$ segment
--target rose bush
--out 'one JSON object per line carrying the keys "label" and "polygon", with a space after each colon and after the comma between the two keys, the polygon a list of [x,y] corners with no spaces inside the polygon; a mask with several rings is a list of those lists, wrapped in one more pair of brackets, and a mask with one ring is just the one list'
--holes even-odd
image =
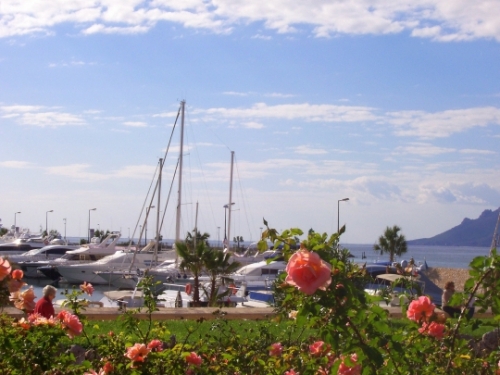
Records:
{"label": "rose bush", "polygon": [[[144,278],[142,286],[149,318],[145,329],[140,327],[132,309],[128,309],[116,324],[116,331],[96,336],[87,335],[85,328],[89,323],[85,317],[85,305],[80,297],[93,291],[92,286],[86,282],[79,288],[66,293],[65,311],[50,319],[27,313],[34,298],[29,290],[13,292],[11,303],[24,308],[28,315],[18,320],[0,315],[0,373],[48,375],[63,374],[180,374],[274,374],[278,375],[369,374],[499,374],[499,349],[484,351],[471,347],[470,339],[461,336],[461,328],[466,325],[476,326],[480,322],[462,317],[446,320],[427,296],[410,296],[409,304],[402,307],[406,324],[397,324],[380,304],[380,300],[367,296],[363,289],[370,277],[364,268],[351,262],[347,251],[337,249],[338,239],[343,230],[330,236],[310,231],[298,250],[294,250],[297,237],[302,236],[301,230],[293,229],[280,233],[268,227],[259,246],[264,251],[268,239],[276,246],[282,246],[284,256],[288,261],[287,272],[279,276],[274,288],[276,306],[274,318],[257,324],[244,335],[236,334],[221,310],[209,333],[197,336],[195,328],[190,327],[186,336],[172,339],[167,323],[152,321],[152,314],[157,308],[157,301],[151,292],[154,286],[150,278]],[[494,314],[500,314],[500,300],[497,280],[500,273],[500,258],[493,251],[490,257],[479,257],[471,262],[465,294],[456,293],[455,302],[465,304],[473,296],[477,297],[476,311],[490,308]],[[0,258],[1,287],[8,293],[12,280],[21,281],[19,272],[13,274],[11,264]],[[74,342],[84,347],[84,354],[78,354]]]}

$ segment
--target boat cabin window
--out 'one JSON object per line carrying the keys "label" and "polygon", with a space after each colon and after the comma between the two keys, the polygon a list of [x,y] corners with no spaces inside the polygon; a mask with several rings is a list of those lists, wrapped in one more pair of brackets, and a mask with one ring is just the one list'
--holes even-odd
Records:
{"label": "boat cabin window", "polygon": [[279,271],[278,269],[262,269],[262,275],[276,275],[280,272]]}
{"label": "boat cabin window", "polygon": [[64,255],[67,251],[67,249],[63,248],[52,248],[54,249],[50,249],[45,252],[48,255]]}

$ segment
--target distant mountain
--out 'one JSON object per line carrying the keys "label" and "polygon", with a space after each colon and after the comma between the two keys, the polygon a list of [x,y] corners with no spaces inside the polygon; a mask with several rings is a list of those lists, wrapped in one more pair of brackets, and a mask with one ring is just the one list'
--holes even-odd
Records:
{"label": "distant mountain", "polygon": [[474,219],[464,218],[460,225],[446,231],[433,237],[407,241],[408,245],[424,245],[447,246],[467,246],[490,247],[491,245],[494,232],[500,211],[500,208],[494,211],[490,210],[486,210],[482,212],[478,219]]}

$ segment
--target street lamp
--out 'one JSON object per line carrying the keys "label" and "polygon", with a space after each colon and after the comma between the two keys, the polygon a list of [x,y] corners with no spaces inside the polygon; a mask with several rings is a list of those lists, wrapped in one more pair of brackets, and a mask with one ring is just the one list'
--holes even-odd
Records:
{"label": "street lamp", "polygon": [[67,244],[66,235],[66,227],[67,219],[65,218],[63,218],[64,224],[64,239]]}
{"label": "street lamp", "polygon": [[88,242],[90,245],[90,213],[91,211],[95,211],[97,209],[95,208],[91,208],[93,209],[89,209],[88,218]]}
{"label": "street lamp", "polygon": [[339,205],[341,201],[348,201],[349,199],[350,198],[346,198],[338,200],[338,224],[337,233],[339,233],[340,228],[339,213]]}
{"label": "street lamp", "polygon": [[49,233],[48,230],[48,214],[49,212],[53,212],[53,210],[48,210],[50,211],[46,211],[46,233],[47,237]]}
{"label": "street lamp", "polygon": [[218,236],[217,243],[217,247],[220,247],[220,226],[217,227],[218,231]]}
{"label": "street lamp", "polygon": [[15,212],[14,227],[15,232],[17,232],[16,220],[16,216],[17,214],[21,214],[21,212]]}
{"label": "street lamp", "polygon": [[227,246],[229,242],[227,238],[227,228],[226,217],[227,209],[228,209],[230,205],[234,205],[236,203],[232,202],[234,203],[226,204],[223,206],[225,210],[225,219],[224,236],[224,246]]}

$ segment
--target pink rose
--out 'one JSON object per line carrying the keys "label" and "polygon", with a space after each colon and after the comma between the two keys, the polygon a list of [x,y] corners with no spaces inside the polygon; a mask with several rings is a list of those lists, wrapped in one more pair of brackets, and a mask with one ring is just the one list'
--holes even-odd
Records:
{"label": "pink rose", "polygon": [[357,354],[355,353],[350,356],[350,364],[345,363],[345,357],[341,356],[342,360],[342,362],[339,367],[337,374],[338,375],[360,375],[361,373],[361,364],[357,364]]}
{"label": "pink rose", "polygon": [[145,358],[149,354],[150,350],[143,344],[136,343],[134,346],[127,348],[127,352],[126,352],[125,356],[135,362],[144,362]]}
{"label": "pink rose", "polygon": [[72,338],[80,334],[83,330],[83,326],[79,319],[76,315],[72,314],[64,310],[59,313],[57,317],[61,322],[63,326],[66,330],[66,332],[70,338]]}
{"label": "pink rose", "polygon": [[87,294],[87,295],[92,296],[93,290],[94,292],[94,288],[91,283],[84,282],[81,286],[80,284],[80,289]]}
{"label": "pink rose", "polygon": [[33,312],[35,308],[36,303],[34,301],[36,297],[32,286],[31,285],[28,289],[17,295],[15,296],[17,297],[14,301],[14,306],[19,309],[24,310],[29,313]]}
{"label": "pink rose", "polygon": [[438,339],[442,339],[444,335],[445,328],[444,324],[433,322],[429,323],[431,324],[425,323],[424,322],[422,326],[419,330],[420,333],[429,335]]}
{"label": "pink rose", "polygon": [[11,273],[11,266],[8,260],[4,259],[0,257],[0,281],[4,279],[6,277]]}
{"label": "pink rose", "polygon": [[195,353],[196,352],[191,352],[190,354],[185,357],[186,362],[187,362],[190,364],[192,364],[199,367],[200,366],[202,362],[202,358]]}
{"label": "pink rose", "polygon": [[114,367],[112,363],[110,362],[106,362],[101,371],[105,374],[109,374],[110,373],[114,370]]}
{"label": "pink rose", "polygon": [[14,279],[21,280],[24,276],[24,274],[22,270],[21,269],[17,269],[12,271],[11,276]]}
{"label": "pink rose", "polygon": [[296,372],[292,369],[289,369],[291,370],[285,372],[284,375],[300,375],[300,373]]}
{"label": "pink rose", "polygon": [[283,347],[281,343],[273,343],[269,352],[269,355],[272,356],[281,356],[281,355],[283,351]]}
{"label": "pink rose", "polygon": [[331,284],[331,265],[321,259],[317,253],[311,252],[304,248],[301,248],[300,250],[293,254],[289,260],[286,269],[287,275],[285,282],[290,285],[295,286],[304,293],[311,295],[315,293],[317,289],[325,290]]}
{"label": "pink rose", "polygon": [[147,346],[147,348],[154,352],[161,352],[163,349],[163,342],[159,340],[155,339],[154,338]]}
{"label": "pink rose", "polygon": [[407,311],[407,317],[411,320],[418,322],[423,318],[425,320],[430,317],[434,314],[435,305],[431,303],[429,297],[425,296],[420,296],[417,300],[413,300],[410,304]]}
{"label": "pink rose", "polygon": [[309,344],[309,348],[311,355],[316,356],[320,356],[322,353],[324,349],[324,344],[326,344],[322,341],[317,341],[310,345]]}
{"label": "pink rose", "polygon": [[13,279],[15,278],[8,280],[8,289],[10,293],[14,293],[19,292],[24,285],[26,285],[27,284],[20,279]]}

